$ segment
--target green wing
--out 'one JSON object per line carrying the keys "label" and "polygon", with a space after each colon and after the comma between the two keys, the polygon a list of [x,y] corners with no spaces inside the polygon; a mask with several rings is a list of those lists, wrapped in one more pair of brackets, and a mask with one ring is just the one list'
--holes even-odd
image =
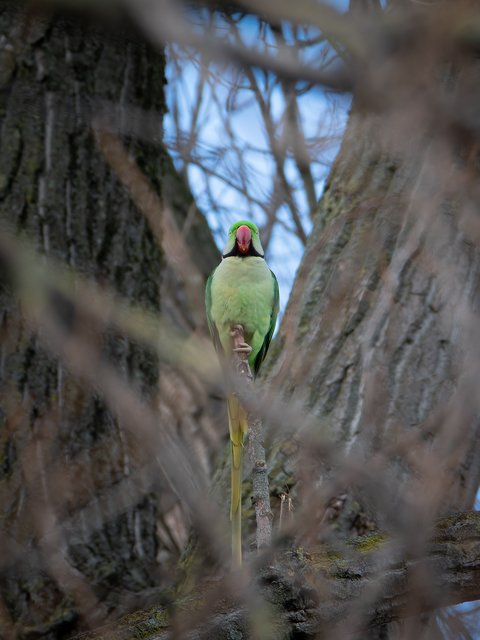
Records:
{"label": "green wing", "polygon": [[222,352],[222,348],[217,328],[211,314],[212,301],[211,296],[211,288],[213,279],[216,269],[210,274],[206,284],[205,299],[207,321],[209,329],[215,348],[218,352]]}
{"label": "green wing", "polygon": [[253,367],[254,371],[254,376],[256,376],[269,348],[275,328],[279,307],[279,290],[277,278],[274,273],[270,270],[273,279],[274,291],[274,297],[270,320],[270,326],[260,350],[255,359]]}

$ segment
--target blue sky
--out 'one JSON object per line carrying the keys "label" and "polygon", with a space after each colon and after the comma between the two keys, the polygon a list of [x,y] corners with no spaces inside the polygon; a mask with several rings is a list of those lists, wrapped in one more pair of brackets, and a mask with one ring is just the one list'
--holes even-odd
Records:
{"label": "blue sky", "polygon": [[[232,222],[244,218],[251,219],[261,226],[266,222],[265,210],[255,202],[274,197],[274,181],[277,172],[259,106],[250,91],[237,92],[235,108],[228,113],[228,125],[221,119],[226,117],[222,111],[229,98],[230,84],[235,81],[234,74],[218,66],[213,82],[204,84],[202,103],[198,113],[195,147],[211,173],[220,172],[239,188],[235,188],[220,177],[208,174],[193,162],[188,164],[187,175],[197,203],[209,222],[219,247],[223,246],[228,228]],[[317,200],[321,195],[325,179],[336,153],[345,126],[350,99],[344,96],[335,96],[317,88],[311,88],[298,99],[301,125],[305,138],[312,146],[310,167],[314,180]],[[279,224],[274,227],[267,253],[267,261],[279,280],[282,311],[287,302],[295,273],[303,253],[304,246],[293,230],[290,212],[287,206],[283,205],[276,210]],[[201,69],[197,60],[183,57],[180,80],[178,75],[173,78],[173,65],[166,68],[171,87],[175,81],[175,93],[169,93],[169,112],[166,118],[167,140],[178,167],[184,166],[182,155],[175,152],[174,129],[175,116],[184,133],[191,130],[192,111],[201,78]],[[295,162],[287,156],[284,167],[286,176],[294,191],[294,200],[306,234],[312,227],[306,198]],[[270,103],[275,124],[281,129],[281,119],[285,109],[285,101],[280,86],[270,91]],[[238,170],[239,157],[249,173],[246,183],[242,180]],[[225,130],[227,125],[235,139],[236,148],[229,148]],[[258,25],[253,24],[247,30],[246,42],[255,35]],[[265,77],[259,72],[257,81],[265,87]],[[251,199],[250,203],[239,189],[244,187]],[[211,205],[212,199],[220,210],[214,210]]]}

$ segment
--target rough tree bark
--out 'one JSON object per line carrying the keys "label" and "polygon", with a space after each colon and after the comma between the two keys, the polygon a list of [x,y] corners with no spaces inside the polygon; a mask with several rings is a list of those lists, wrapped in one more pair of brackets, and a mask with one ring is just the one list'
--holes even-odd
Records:
{"label": "rough tree bark", "polygon": [[[323,430],[333,437],[338,447],[348,451],[357,445],[366,459],[399,435],[398,428],[411,432],[422,427],[426,438],[432,435],[452,400],[471,390],[461,384],[466,346],[458,337],[462,319],[454,311],[463,304],[471,311],[478,306],[479,249],[454,218],[454,209],[463,205],[461,192],[454,193],[448,202],[435,197],[435,181],[444,179],[435,160],[436,148],[415,146],[396,155],[384,148],[382,139],[390,119],[354,112],[316,215],[316,220],[269,366],[268,379],[285,394],[305,405],[319,420]],[[471,507],[480,478],[480,427],[475,400],[471,398],[471,415],[458,425],[461,435],[451,446],[458,447],[458,465],[449,470],[452,485],[439,506],[442,513]],[[400,464],[395,473],[397,484],[392,500],[401,500],[403,482],[410,474]],[[395,277],[383,277],[393,264]],[[426,207],[425,213],[417,213],[418,203]],[[416,190],[424,194],[415,201]],[[446,286],[445,271],[451,279]]]}
{"label": "rough tree bark", "polygon": [[[183,326],[196,329],[178,277],[168,266],[146,220],[103,157],[92,131],[93,119],[118,136],[182,226],[188,217],[187,241],[202,239],[203,253],[196,258],[199,271],[207,275],[217,261],[216,250],[205,222],[201,219],[162,145],[162,118],[165,111],[163,52],[152,49],[123,17],[104,14],[40,10],[31,3],[3,2],[0,11],[0,221],[9,231],[25,232],[39,253],[55,259],[148,310],[159,311],[161,291],[163,310]],[[51,357],[41,337],[26,324],[7,281],[2,277],[0,292],[1,336],[0,411],[0,620],[1,636],[59,638],[91,619],[99,621],[113,608],[134,594],[162,584],[161,569],[177,559],[182,541],[172,538],[164,517],[178,518],[178,498],[161,482],[134,489],[139,462],[120,421],[112,415],[99,395],[69,373],[68,367]],[[158,363],[152,352],[112,330],[97,338],[98,349],[140,392],[148,404],[156,402],[159,373]],[[165,368],[161,409],[171,425],[195,440],[207,419],[200,408],[204,402],[191,380]],[[71,568],[60,567],[36,545],[49,526],[73,514],[80,514],[80,527],[59,542]],[[112,488],[125,485],[120,495],[124,503],[114,505],[109,517],[98,502]],[[89,332],[87,308],[78,328]],[[189,410],[178,410],[178,395],[183,395]],[[82,509],[89,510],[90,521],[82,521]]]}
{"label": "rough tree bark", "polygon": [[[316,514],[318,524],[325,516],[325,505],[311,484],[330,485],[322,499],[337,501],[332,515],[336,537],[353,537],[377,527],[406,535],[408,553],[424,553],[434,517],[471,508],[480,482],[480,430],[475,339],[479,304],[480,250],[471,212],[478,206],[477,121],[452,117],[453,110],[475,102],[478,63],[467,47],[459,51],[447,27],[443,34],[448,48],[438,47],[438,34],[404,40],[393,53],[381,50],[382,61],[375,70],[375,85],[365,84],[373,93],[357,95],[337,159],[327,181],[276,346],[269,363],[268,381],[290,402],[297,402],[316,418],[319,430],[334,442],[336,453],[355,456],[361,465],[375,469],[376,454],[383,454],[386,468],[364,484],[357,475],[345,473],[314,456],[309,461],[308,486],[299,482],[296,487],[297,500]],[[303,476],[288,448],[278,450],[274,464],[280,480]],[[399,630],[382,626],[380,637],[393,637]],[[415,95],[418,82],[430,87],[423,95]],[[441,80],[445,54],[451,56],[448,72],[443,68],[444,85]],[[447,106],[437,121],[434,116],[443,100]],[[443,588],[441,579],[432,582],[432,590]],[[414,16],[422,24],[428,13]],[[307,540],[315,542],[315,526]],[[295,434],[296,443],[302,440],[302,432]],[[421,635],[421,625],[413,633]]]}
{"label": "rough tree bark", "polygon": [[[472,375],[465,355],[472,336],[459,308],[467,308],[466,316],[478,307],[479,250],[453,214],[466,205],[459,190],[449,200],[436,197],[435,181],[452,180],[452,175],[442,178],[443,166],[438,167],[438,148],[413,146],[392,155],[383,145],[389,120],[353,111],[340,152],[328,180],[270,365],[269,382],[287,398],[306,407],[310,415],[316,416],[320,431],[334,441],[336,453],[356,456],[367,467],[378,452],[387,451],[388,477],[379,472],[377,487],[373,476],[367,487],[325,463],[312,455],[305,478],[309,484],[294,482],[291,492],[299,505],[308,505],[318,526],[325,517],[335,521],[335,538],[352,538],[377,528],[401,532],[424,552],[432,517],[472,508],[480,478],[480,422]],[[433,447],[432,459],[418,460],[415,469],[427,486],[435,477],[440,491],[420,506],[408,505],[412,497],[410,451],[393,445],[404,437],[410,438],[410,447]],[[302,476],[291,448],[282,443],[272,463],[278,488]],[[369,637],[397,637],[398,627],[389,623],[371,626]],[[442,575],[431,589],[448,590],[455,583]],[[324,534],[320,526],[310,528],[309,544],[320,541]],[[329,484],[333,485],[321,499],[310,483]],[[414,634],[430,633],[421,623]],[[302,443],[301,430],[292,440]],[[384,276],[390,267],[395,275]]]}

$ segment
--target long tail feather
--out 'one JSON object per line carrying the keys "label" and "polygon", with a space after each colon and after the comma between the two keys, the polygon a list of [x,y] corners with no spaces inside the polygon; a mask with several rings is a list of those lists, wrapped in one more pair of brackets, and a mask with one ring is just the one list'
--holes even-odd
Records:
{"label": "long tail feather", "polygon": [[246,411],[244,410],[235,394],[230,394],[227,399],[230,438],[231,442],[231,503],[230,516],[232,523],[232,559],[234,567],[240,567],[242,563],[241,516],[242,459],[243,453],[243,438],[248,430],[248,424]]}

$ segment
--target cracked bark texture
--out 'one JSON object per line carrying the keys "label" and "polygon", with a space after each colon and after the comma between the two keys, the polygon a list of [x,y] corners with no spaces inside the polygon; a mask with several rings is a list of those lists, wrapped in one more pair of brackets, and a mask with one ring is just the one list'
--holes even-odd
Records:
{"label": "cracked bark texture", "polygon": [[[9,230],[26,233],[37,251],[112,289],[130,301],[154,312],[161,308],[181,326],[193,328],[181,283],[166,263],[148,225],[96,147],[92,130],[92,117],[100,118],[103,126],[119,135],[129,152],[173,212],[181,228],[188,218],[187,243],[201,238],[204,252],[196,259],[201,272],[208,275],[218,256],[207,227],[194,207],[189,194],[161,145],[164,108],[164,52],[154,50],[122,17],[59,11],[41,12],[23,3],[3,2],[0,11],[0,220]],[[137,473],[139,461],[120,422],[111,415],[100,396],[72,376],[66,367],[50,356],[41,338],[27,327],[12,293],[2,275],[0,306],[2,339],[0,346],[0,519],[3,553],[0,569],[0,626],[20,637],[61,638],[80,623],[74,584],[81,595],[85,583],[98,602],[98,619],[130,597],[162,583],[160,555],[169,562],[178,555],[177,541],[169,539],[168,518],[182,520],[176,496],[161,482],[144,486]],[[205,404],[201,389],[186,376],[166,368],[160,379],[160,401],[158,395],[159,365],[151,351],[112,330],[98,337],[98,348],[140,392],[147,403],[159,402],[163,417],[186,437],[197,438],[205,466],[210,464],[201,431],[211,427],[200,407]],[[60,520],[76,514],[79,527],[61,543],[74,574],[64,584],[41,549],[35,552],[36,541],[42,536],[42,506],[48,507]],[[123,505],[118,503],[107,518],[98,501],[124,482]],[[179,395],[185,400],[188,411],[178,409]],[[18,549],[27,546],[31,549],[24,559]],[[91,514],[88,522],[81,518],[83,508]]]}
{"label": "cracked bark texture", "polygon": [[[275,348],[267,362],[269,381],[289,399],[298,401],[319,419],[319,424],[346,452],[356,448],[365,459],[403,433],[423,429],[425,438],[434,440],[436,427],[454,401],[463,396],[469,406],[458,429],[462,436],[451,445],[458,448],[458,464],[451,471],[451,486],[440,511],[447,512],[471,506],[480,478],[480,425],[477,402],[470,395],[471,388],[461,375],[468,367],[469,314],[477,311],[479,302],[480,253],[458,213],[473,194],[451,190],[447,200],[436,182],[455,178],[455,168],[443,178],[435,156],[444,149],[425,142],[388,148],[390,119],[354,110],[322,197]],[[395,498],[401,495],[403,484],[410,471],[399,462],[394,473]]]}
{"label": "cracked bark texture", "polygon": [[[478,177],[477,168],[467,163],[476,142],[462,138],[452,126],[443,139],[426,129],[416,136],[394,133],[401,104],[379,115],[354,107],[342,145],[327,182],[277,341],[266,363],[268,381],[273,388],[317,418],[317,429],[331,437],[339,453],[354,454],[366,468],[378,452],[385,451],[389,476],[379,476],[379,485],[363,488],[340,479],[331,491],[345,492],[335,526],[335,536],[349,538],[373,527],[417,531],[421,539],[422,516],[409,505],[412,475],[410,451],[394,444],[411,437],[411,449],[417,447],[432,455],[416,473],[425,473],[425,484],[439,482],[443,489],[426,508],[433,517],[471,508],[480,480],[480,423],[475,378],[474,326],[478,323],[480,256],[476,235],[466,222],[470,205],[479,196],[461,171],[470,171]],[[316,503],[312,484],[325,485],[338,480],[338,471],[317,458],[317,466],[304,474],[309,486],[299,481],[303,473],[297,466],[296,447],[281,441],[272,458],[274,484],[292,486],[298,504],[307,501],[311,513],[323,514],[326,505]],[[396,630],[388,625],[372,632],[371,637],[395,637]],[[293,440],[302,443],[301,425]],[[336,500],[334,492],[322,498]]]}
{"label": "cracked bark texture", "polygon": [[[175,637],[184,637],[193,640],[223,640],[229,638],[252,638],[252,610],[259,614],[266,602],[272,606],[275,616],[266,627],[259,626],[256,631],[278,640],[321,638],[364,638],[385,637],[385,625],[406,615],[408,598],[413,594],[416,599],[416,613],[429,612],[439,604],[446,606],[479,596],[479,575],[480,519],[477,511],[451,515],[437,522],[424,557],[406,559],[398,548],[388,548],[390,542],[374,534],[358,537],[346,546],[343,554],[326,546],[305,551],[301,549],[284,554],[278,561],[259,568],[256,578],[256,599],[258,610],[253,605],[248,609],[238,602],[239,587],[233,590],[228,581],[206,580],[193,592],[177,601],[177,619],[172,623],[172,611],[159,606],[125,617],[113,628],[102,628],[95,633],[81,634],[78,639],[126,640],[139,637],[160,640]],[[437,576],[439,588],[435,591],[428,582],[419,591],[410,576],[426,569]],[[201,611],[209,601],[209,615],[199,618],[189,627],[195,612]],[[371,590],[372,579],[382,582],[381,595]]]}

